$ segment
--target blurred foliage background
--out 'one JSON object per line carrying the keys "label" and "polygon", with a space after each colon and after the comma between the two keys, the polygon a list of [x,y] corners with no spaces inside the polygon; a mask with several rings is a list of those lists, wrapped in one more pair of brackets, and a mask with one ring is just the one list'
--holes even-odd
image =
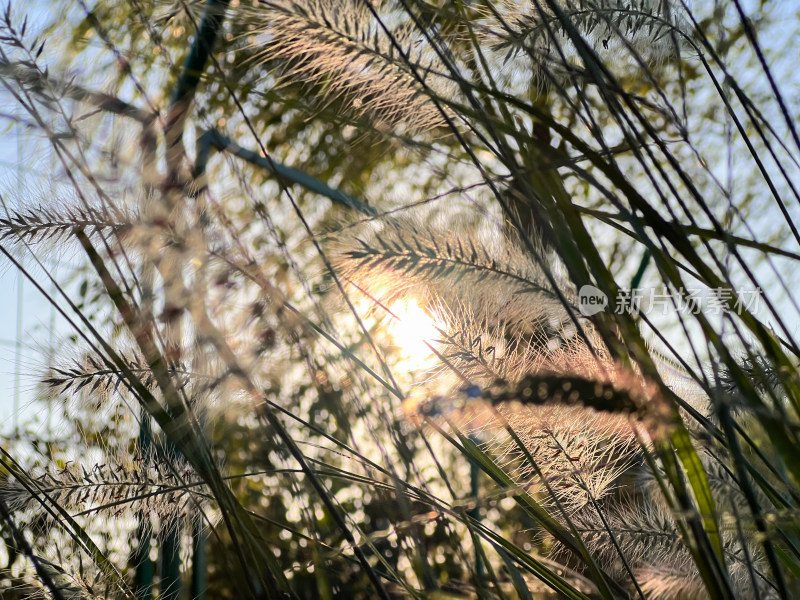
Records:
{"label": "blurred foliage background", "polygon": [[[406,215],[456,231],[484,226],[548,242],[545,255],[565,257],[563,215],[541,209],[566,196],[578,214],[616,286],[655,287],[665,280],[642,236],[663,240],[651,221],[639,228],[612,204],[627,184],[692,238],[699,264],[688,264],[688,281],[711,284],[699,265],[715,263],[733,289],[750,287],[747,268],[754,270],[787,324],[766,320],[789,345],[796,327],[795,204],[797,166],[791,135],[747,32],[757,32],[766,61],[783,69],[798,37],[796,5],[766,1],[747,3],[745,21],[727,1],[693,7],[697,23],[677,23],[692,34],[680,39],[652,14],[673,14],[667,2],[561,3],[609,72],[602,87],[574,44],[562,52],[552,41],[572,34],[553,16],[552,31],[513,2],[328,2],[65,0],[5,8],[0,63],[4,99],[23,109],[2,116],[36,147],[52,146],[57,156],[48,186],[3,191],[2,245],[26,255],[22,266],[44,283],[47,271],[32,256],[69,254],[79,264],[59,283],[65,295],[45,291],[62,308],[70,297],[80,318],[40,378],[36,395],[57,408],[52,438],[20,434],[4,442],[4,479],[53,483],[52,501],[74,517],[17,513],[30,548],[21,544],[10,517],[4,521],[3,597],[149,597],[268,597],[271,584],[301,598],[372,598],[380,587],[387,597],[526,597],[538,597],[547,587],[522,567],[527,553],[545,553],[552,544],[527,508],[470,465],[468,457],[430,427],[420,427],[401,407],[428,379],[386,330],[392,318],[357,291],[344,300],[330,269],[329,245],[354,244],[359,222],[377,214]],[[195,438],[184,447],[155,427],[143,443],[143,389],[170,400],[114,294],[75,229],[85,231],[127,300],[147,317],[174,393],[187,405]],[[646,339],[672,360],[701,373],[719,356],[700,324],[665,316],[640,325]],[[578,563],[556,566],[541,558],[556,580],[567,580],[571,593],[609,596]],[[417,67],[442,105],[443,119],[420,106],[405,63]],[[213,20],[213,52],[196,64],[198,30]],[[650,177],[670,160],[649,153],[665,147],[680,166],[673,182]],[[783,86],[789,114],[796,114],[799,80],[789,67]],[[378,10],[402,42],[395,48],[384,42],[371,11]],[[467,102],[462,81],[439,73],[452,61],[486,112]],[[351,46],[353,69],[323,54],[338,43]],[[269,19],[315,11],[327,17],[299,25]],[[319,41],[323,57],[304,63],[303,36]],[[436,56],[419,26],[437,37],[454,57]],[[620,122],[620,105],[632,106],[642,122]],[[225,502],[213,482],[218,472],[233,493]],[[324,495],[298,461],[288,436],[325,491]],[[798,565],[796,551],[781,563],[792,579]],[[10,486],[0,497],[12,508],[21,491]],[[732,336],[731,326],[715,322],[713,335]],[[601,166],[607,158],[620,172],[616,181]],[[792,515],[797,495],[791,479],[787,512]],[[140,492],[106,492],[124,481]],[[705,207],[680,203],[682,197],[702,197]],[[727,110],[720,93],[737,101],[736,114]],[[731,114],[751,115],[738,130]],[[610,17],[622,42],[603,28]],[[297,169],[276,179],[275,165]],[[754,430],[756,449],[770,436]],[[766,199],[765,179],[778,202]],[[502,212],[502,199],[519,219]],[[38,27],[25,28],[26,11]],[[110,342],[119,361],[99,342]],[[746,258],[731,260],[733,246]]]}

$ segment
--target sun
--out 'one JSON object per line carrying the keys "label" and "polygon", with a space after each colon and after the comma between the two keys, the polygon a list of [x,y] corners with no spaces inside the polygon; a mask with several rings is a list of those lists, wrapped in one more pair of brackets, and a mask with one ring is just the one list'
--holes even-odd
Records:
{"label": "sun", "polygon": [[391,320],[388,326],[388,331],[391,336],[395,346],[399,348],[401,359],[405,365],[412,369],[421,368],[435,355],[431,346],[440,335],[435,320],[412,299],[397,301],[389,307]]}

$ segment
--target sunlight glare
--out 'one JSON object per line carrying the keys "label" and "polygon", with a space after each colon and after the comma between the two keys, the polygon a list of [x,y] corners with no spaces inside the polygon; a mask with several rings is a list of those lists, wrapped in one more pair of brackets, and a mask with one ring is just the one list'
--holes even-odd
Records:
{"label": "sunlight glare", "polygon": [[440,336],[433,318],[420,307],[414,299],[410,300],[400,300],[391,305],[390,310],[396,317],[391,319],[388,329],[396,346],[399,347],[403,362],[413,369],[421,367],[427,360],[433,356],[433,351],[428,345]]}

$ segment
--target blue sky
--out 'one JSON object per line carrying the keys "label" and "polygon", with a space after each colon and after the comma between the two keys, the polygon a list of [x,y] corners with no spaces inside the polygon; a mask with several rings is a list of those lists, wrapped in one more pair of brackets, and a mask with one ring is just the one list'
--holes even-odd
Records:
{"label": "blue sky", "polygon": [[[57,427],[57,419],[50,421],[46,407],[36,401],[35,385],[46,371],[49,355],[62,345],[64,337],[70,333],[70,328],[46,299],[6,259],[0,259],[0,436],[9,436],[17,426],[47,436],[47,426]],[[17,206],[20,197],[34,203],[50,201],[56,194],[53,190],[58,167],[47,140],[40,134],[14,123],[22,113],[8,93],[0,88],[0,193],[9,207]],[[21,15],[27,15],[29,36],[52,21],[53,7],[64,13],[63,3],[52,0],[31,0],[24,3],[12,4],[12,14],[17,16],[15,22],[19,23]],[[75,255],[57,248],[56,252],[40,253],[40,258],[47,256],[48,266],[63,277]],[[50,292],[51,287],[28,253],[18,251],[17,255],[38,278],[39,283]],[[46,46],[42,63],[55,63],[59,57],[48,56],[50,48]],[[5,212],[0,205],[0,211],[5,217]]]}
{"label": "blue sky", "polygon": [[[0,435],[9,435],[17,425],[30,424],[38,420],[46,422],[46,415],[40,406],[31,405],[36,377],[43,371],[49,347],[58,342],[58,331],[64,331],[63,325],[53,309],[30,282],[24,280],[16,269],[4,260],[0,267]],[[29,150],[34,146],[37,152],[46,150],[46,146],[32,139],[24,132],[13,126],[0,136],[0,154],[3,158],[0,168],[0,189],[6,202],[12,205],[16,203],[15,195],[31,187],[42,189],[49,183],[52,162],[49,156],[31,156]],[[24,257],[25,265],[32,265],[30,258]]]}

